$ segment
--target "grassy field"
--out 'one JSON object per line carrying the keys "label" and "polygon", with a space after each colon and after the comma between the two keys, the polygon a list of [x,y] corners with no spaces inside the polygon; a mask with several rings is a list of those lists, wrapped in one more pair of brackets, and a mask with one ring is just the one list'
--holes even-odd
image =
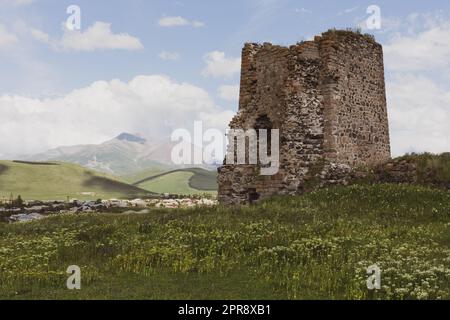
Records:
{"label": "grassy field", "polygon": [[217,178],[217,174],[218,176],[217,170],[211,171],[206,170],[199,168],[191,168],[190,171],[194,173],[193,177],[190,179],[189,184],[191,187],[199,190],[208,191],[215,191],[218,189]]}
{"label": "grassy field", "polygon": [[3,199],[9,200],[11,194],[16,198],[19,194],[23,199],[34,200],[66,200],[67,198],[88,199],[99,199],[139,197],[151,193],[147,191],[127,184],[119,181],[113,177],[87,169],[77,165],[59,162],[46,163],[26,162],[0,161],[0,200]]}
{"label": "grassy field", "polygon": [[127,183],[132,184],[145,178],[155,176],[173,170],[171,167],[163,165],[155,165],[151,167],[151,168],[133,173],[121,176],[120,177],[121,180]]}
{"label": "grassy field", "polygon": [[217,172],[205,170],[200,168],[191,168],[187,169],[179,169],[165,172],[161,172],[148,176],[141,176],[140,179],[130,183],[140,188],[157,193],[170,193],[186,195],[203,193],[216,194],[217,188]]}
{"label": "grassy field", "polygon": [[189,179],[194,175],[190,172],[175,172],[162,175],[136,185],[143,189],[159,193],[187,194],[195,194],[199,193],[199,190],[194,189],[189,186]]}
{"label": "grassy field", "polygon": [[[354,186],[321,190],[302,196],[273,199],[254,206],[237,208],[208,208],[168,210],[156,209],[145,215],[128,215],[98,214],[57,216],[31,223],[0,225],[0,298],[13,299],[264,299],[450,299],[450,192],[418,186],[394,185]],[[66,270],[69,265],[81,266],[82,289],[77,291],[66,290]],[[380,267],[382,289],[375,292],[366,289],[366,268],[375,263]]]}

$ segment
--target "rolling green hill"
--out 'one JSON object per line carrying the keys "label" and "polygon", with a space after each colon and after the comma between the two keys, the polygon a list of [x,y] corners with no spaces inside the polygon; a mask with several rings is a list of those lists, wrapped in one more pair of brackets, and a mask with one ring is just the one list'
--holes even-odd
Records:
{"label": "rolling green hill", "polygon": [[15,161],[0,161],[0,199],[9,199],[11,194],[15,197],[21,195],[23,199],[34,200],[66,200],[67,198],[90,199],[128,198],[141,197],[151,193],[137,187],[126,184],[109,175],[96,172],[77,165],[59,162],[37,162]]}
{"label": "rolling green hill", "polygon": [[145,178],[154,176],[158,175],[174,170],[174,168],[169,166],[163,165],[154,165],[149,168],[145,170],[139,171],[125,175],[121,175],[120,178],[123,181],[127,183],[132,184]]}
{"label": "rolling green hill", "polygon": [[192,194],[207,193],[215,193],[217,190],[217,173],[214,171],[210,171],[200,168],[191,168],[187,169],[179,169],[160,173],[148,176],[147,177],[134,182],[130,181],[133,185],[149,191],[160,193]]}

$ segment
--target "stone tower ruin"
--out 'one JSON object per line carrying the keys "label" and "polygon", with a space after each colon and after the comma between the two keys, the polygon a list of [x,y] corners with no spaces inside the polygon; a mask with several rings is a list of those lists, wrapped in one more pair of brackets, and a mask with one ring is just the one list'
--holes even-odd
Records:
{"label": "stone tower ruin", "polygon": [[248,43],[243,47],[240,92],[239,111],[230,124],[230,129],[279,129],[279,169],[277,174],[269,176],[260,175],[260,166],[256,164],[225,164],[219,168],[219,202],[226,204],[244,204],[279,194],[296,194],[304,192],[309,181],[316,176],[333,181],[333,170],[345,168],[370,167],[386,161],[390,158],[389,132],[386,102],[382,46],[370,36],[348,31],[330,30],[315,38],[289,47],[284,47],[266,43],[262,44]]}

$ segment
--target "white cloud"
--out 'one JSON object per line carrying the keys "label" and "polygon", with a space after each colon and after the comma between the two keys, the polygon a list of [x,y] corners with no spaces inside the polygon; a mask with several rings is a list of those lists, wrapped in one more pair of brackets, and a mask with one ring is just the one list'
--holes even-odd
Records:
{"label": "white cloud", "polygon": [[301,7],[303,8],[297,8],[296,7],[295,12],[300,13],[311,14],[312,12],[313,11],[308,9]]}
{"label": "white cloud", "polygon": [[208,53],[204,56],[204,60],[206,64],[206,66],[202,72],[202,76],[206,77],[210,76],[215,77],[219,77],[230,78],[234,75],[240,72],[241,64],[241,58],[227,58],[224,52],[216,51]]}
{"label": "white cloud", "polygon": [[196,28],[203,27],[206,25],[202,22],[200,21],[194,21],[190,23],[192,24],[192,26]]}
{"label": "white cloud", "polygon": [[398,35],[391,39],[384,47],[387,68],[396,71],[415,71],[428,70],[431,68],[437,68],[448,67],[450,59],[450,22],[446,22],[439,25],[413,35],[404,36]]}
{"label": "white cloud", "polygon": [[50,41],[50,36],[46,33],[38,29],[31,28],[30,31],[31,35],[35,40],[48,44],[52,41]]}
{"label": "white cloud", "polygon": [[218,110],[218,111],[214,113],[210,112],[200,112],[198,118],[205,123],[208,127],[213,128],[214,128],[221,130],[225,135],[225,133],[228,128],[228,126],[232,119],[236,114],[236,113],[230,110]]}
{"label": "white cloud", "polygon": [[35,0],[0,0],[0,5],[20,6],[24,6],[29,5],[35,2]]}
{"label": "white cloud", "polygon": [[4,26],[0,24],[0,49],[8,48],[17,43],[18,42],[18,38],[12,33],[7,31],[5,27]]}
{"label": "white cloud", "polygon": [[391,135],[391,142],[394,155],[401,155],[407,152],[421,152],[426,151],[438,153],[445,152],[450,150],[450,92],[440,87],[426,77],[410,74],[398,75],[393,81],[387,83],[388,102],[390,119]]}
{"label": "white cloud", "polygon": [[179,60],[180,58],[180,57],[179,53],[175,52],[161,51],[158,55],[159,58],[163,60]]}
{"label": "white cloud", "polygon": [[219,96],[221,98],[224,100],[229,101],[237,101],[239,98],[240,87],[237,85],[222,85],[224,86],[220,86],[218,90]]}
{"label": "white cloud", "polygon": [[126,33],[114,34],[111,30],[111,24],[103,22],[96,22],[84,32],[65,30],[64,34],[61,40],[61,47],[66,50],[85,51],[93,51],[99,49],[113,49],[136,50],[143,49],[143,46],[139,39]]}
{"label": "white cloud", "polygon": [[107,140],[122,132],[139,132],[146,136],[158,139],[168,139],[173,129],[184,128],[191,130],[194,120],[203,120],[205,128],[213,126],[224,131],[233,113],[218,108],[205,90],[187,83],[178,83],[165,76],[153,75],[149,76],[137,76],[128,83],[117,80],[96,82],[87,87],[76,90],[62,97],[42,99],[37,99],[14,95],[0,95],[0,150],[6,154],[15,154],[34,153],[62,145],[97,143]]}
{"label": "white cloud", "polygon": [[205,26],[204,25],[204,23],[200,21],[191,21],[187,19],[180,16],[167,16],[169,17],[164,17],[160,18],[158,22],[159,26],[164,27],[173,27],[188,26],[192,26],[196,28]]}
{"label": "white cloud", "polygon": [[159,19],[158,24],[163,27],[183,26],[186,26],[190,24],[188,20],[180,16],[176,16],[178,17],[164,17]]}
{"label": "white cloud", "polygon": [[353,12],[359,9],[359,6],[355,6],[355,7],[348,8],[341,11],[337,13],[337,16],[345,15]]}
{"label": "white cloud", "polygon": [[400,18],[396,17],[386,17],[382,16],[381,24],[382,30],[382,32],[387,32],[399,29],[400,28],[402,24],[402,20]]}
{"label": "white cloud", "polygon": [[33,38],[41,42],[51,45],[52,48],[56,50],[73,51],[84,51],[107,50],[121,49],[124,50],[138,50],[143,49],[143,45],[139,39],[126,33],[116,34],[112,32],[110,23],[101,22],[97,21],[85,31],[69,30],[63,25],[64,32],[61,39],[51,39],[49,35],[42,31],[37,29],[31,29],[30,31]]}
{"label": "white cloud", "polygon": [[437,153],[450,151],[450,87],[443,81],[450,72],[450,21],[446,21],[438,14],[412,14],[400,22],[401,26],[384,47],[386,71],[388,76],[386,84],[391,134],[392,155],[397,156],[409,152],[422,152],[427,151]]}

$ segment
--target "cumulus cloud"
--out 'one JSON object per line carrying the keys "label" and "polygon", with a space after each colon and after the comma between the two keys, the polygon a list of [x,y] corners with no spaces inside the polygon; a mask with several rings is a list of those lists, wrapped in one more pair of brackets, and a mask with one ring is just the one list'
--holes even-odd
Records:
{"label": "cumulus cloud", "polygon": [[175,52],[161,51],[158,55],[159,58],[163,60],[179,60],[180,57],[179,53]]}
{"label": "cumulus cloud", "polygon": [[115,50],[113,49],[132,50],[138,50],[143,49],[143,45],[139,39],[126,33],[114,33],[112,32],[110,23],[102,22],[97,21],[85,31],[73,30],[69,30],[65,27],[63,27],[64,31],[63,36],[59,39],[51,39],[49,35],[42,31],[37,29],[31,29],[31,34],[34,39],[50,45],[54,50],[75,51]]}
{"label": "cumulus cloud", "polygon": [[440,68],[449,66],[450,56],[450,23],[448,21],[413,35],[397,35],[390,40],[384,47],[387,68],[396,71],[417,71],[428,70],[431,68]]}
{"label": "cumulus cloud", "polygon": [[236,101],[239,99],[239,95],[240,89],[238,85],[222,85],[224,86],[220,86],[218,90],[219,96],[221,98],[224,100],[229,101]]}
{"label": "cumulus cloud", "polygon": [[219,108],[204,89],[185,83],[178,83],[165,76],[157,75],[138,76],[128,82],[117,80],[96,82],[87,87],[75,90],[64,96],[56,98],[37,99],[14,95],[0,95],[0,150],[5,154],[26,154],[38,152],[59,146],[102,142],[111,138],[122,132],[138,132],[147,137],[158,139],[169,139],[171,133],[174,129],[183,128],[190,130],[195,120],[203,120],[205,128],[214,127],[224,131],[233,113]]}
{"label": "cumulus cloud", "polygon": [[204,61],[206,65],[201,74],[205,77],[210,77],[208,76],[217,77],[230,78],[234,75],[240,72],[241,64],[241,58],[226,57],[225,53],[220,51],[215,51],[207,53],[204,57]]}
{"label": "cumulus cloud", "polygon": [[143,46],[139,39],[126,33],[114,34],[111,30],[111,24],[103,22],[96,22],[85,31],[76,31],[65,30],[64,34],[61,40],[61,47],[66,50],[85,51],[93,51],[99,49],[113,49],[136,50],[143,49]]}
{"label": "cumulus cloud", "polygon": [[390,120],[392,149],[394,155],[400,155],[406,152],[422,152],[426,151],[438,153],[450,151],[450,89],[446,83],[438,80],[445,79],[450,72],[449,60],[450,56],[450,22],[444,20],[439,16],[427,14],[423,15],[410,14],[404,22],[405,28],[402,32],[398,32],[384,45],[385,61],[388,78],[386,85]]}
{"label": "cumulus cloud", "polygon": [[391,142],[394,155],[399,155],[409,152],[420,152],[427,151],[437,153],[445,152],[450,150],[450,92],[440,87],[431,80],[425,77],[412,74],[398,74],[394,80],[389,82],[387,87],[391,132]]}
{"label": "cumulus cloud", "polygon": [[0,49],[8,48],[10,47],[18,42],[18,38],[12,33],[7,30],[6,29],[3,25],[0,24]]}
{"label": "cumulus cloud", "polygon": [[206,124],[206,126],[210,128],[214,128],[220,130],[225,134],[226,131],[230,122],[235,115],[236,113],[230,110],[218,110],[218,111],[214,113],[208,112],[200,112],[198,117],[200,121],[204,121],[202,122]]}
{"label": "cumulus cloud", "polygon": [[166,16],[168,17],[163,17],[158,20],[158,25],[162,27],[174,27],[187,26],[191,26],[196,28],[205,26],[204,25],[204,23],[200,21],[191,21],[187,19],[180,16]]}

